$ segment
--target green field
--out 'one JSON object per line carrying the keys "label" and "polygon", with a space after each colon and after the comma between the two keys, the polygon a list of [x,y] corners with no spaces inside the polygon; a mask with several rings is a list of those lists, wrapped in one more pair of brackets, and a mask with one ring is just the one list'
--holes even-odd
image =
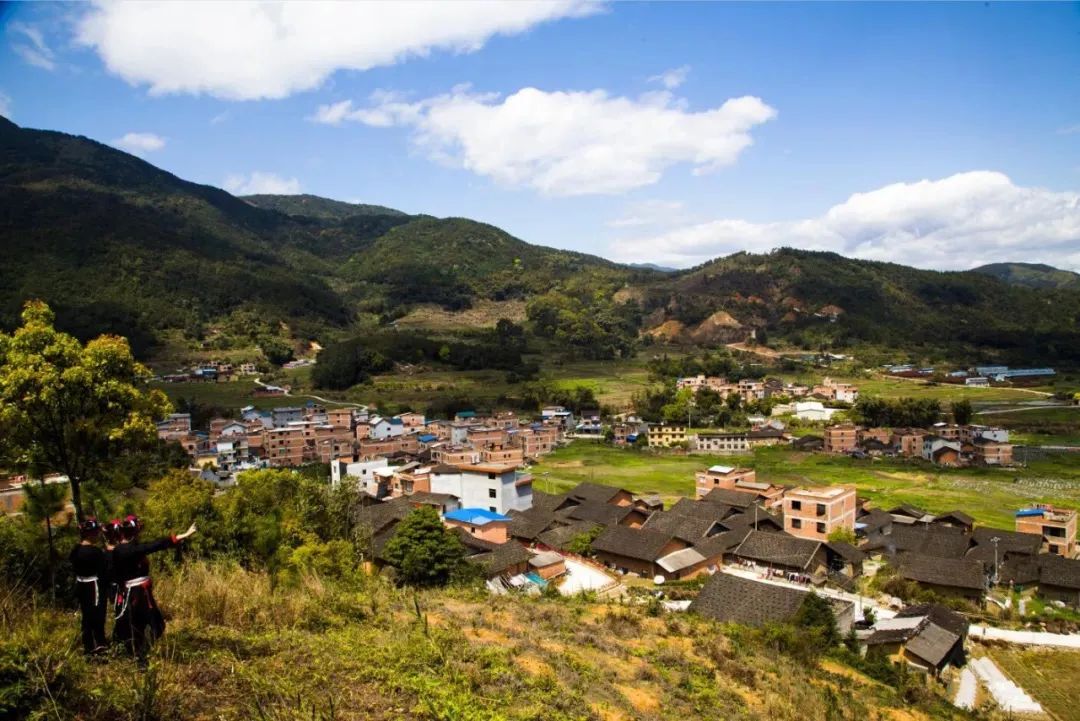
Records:
{"label": "green field", "polygon": [[760,449],[752,456],[683,455],[617,448],[590,441],[576,441],[550,455],[533,469],[536,489],[557,492],[584,481],[620,486],[639,493],[658,492],[667,500],[693,495],[693,472],[714,464],[751,466],[757,470],[759,480],[785,485],[824,485],[840,483],[855,484],[860,495],[882,507],[911,502],[935,513],[961,508],[983,524],[1012,529],[1014,509],[1037,501],[1075,507],[1080,506],[1080,464],[1073,458],[1059,456],[1020,469],[1000,470],[979,468],[940,469],[923,462],[894,459],[858,460],[843,456],[798,452],[785,448]]}
{"label": "green field", "polygon": [[1010,678],[1027,692],[1058,720],[1065,721],[1080,721],[1080,686],[1074,681],[1080,678],[1080,652],[1042,649],[1024,649],[1013,647],[993,647],[988,654]]}
{"label": "green field", "polygon": [[[170,383],[155,383],[150,385],[165,392],[170,399],[175,402],[181,399],[191,400],[203,405],[217,406],[226,409],[238,409],[248,405],[263,409],[285,406],[305,405],[310,399],[303,395],[267,397],[255,397],[251,394],[257,386],[252,380],[239,380],[237,381],[216,383],[194,382]],[[325,405],[336,405],[332,402]]]}
{"label": "green field", "polygon": [[1001,426],[1011,430],[1011,440],[1015,443],[1031,445],[1071,445],[1080,446],[1080,406],[1060,406],[1045,408],[1035,408],[998,413],[980,413],[975,418],[976,422]]}

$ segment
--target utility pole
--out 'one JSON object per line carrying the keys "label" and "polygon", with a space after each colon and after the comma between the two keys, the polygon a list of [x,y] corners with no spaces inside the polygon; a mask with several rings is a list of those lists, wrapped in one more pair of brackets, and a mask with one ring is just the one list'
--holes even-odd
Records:
{"label": "utility pole", "polygon": [[994,571],[992,579],[992,584],[997,585],[999,578],[999,560],[998,545],[1000,541],[1000,537],[995,536],[990,539],[994,547]]}

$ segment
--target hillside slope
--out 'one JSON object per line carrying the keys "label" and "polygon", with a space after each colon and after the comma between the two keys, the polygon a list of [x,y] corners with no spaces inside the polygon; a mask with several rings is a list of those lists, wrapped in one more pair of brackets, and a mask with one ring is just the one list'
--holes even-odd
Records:
{"label": "hillside slope", "polygon": [[362,311],[401,315],[410,305],[434,300],[451,308],[466,307],[479,298],[522,298],[535,287],[549,288],[563,280],[597,271],[620,279],[643,276],[598,258],[529,245],[492,227],[464,219],[439,220],[375,206],[356,205],[309,196],[254,196],[242,200],[216,188],[187,182],[140,159],[87,138],[22,128],[0,117],[0,242],[6,261],[0,265],[0,327],[12,327],[26,298],[44,298],[56,309],[60,326],[84,337],[103,332],[124,332],[141,353],[170,330],[181,329],[191,338],[201,337],[207,327],[241,310],[271,327],[287,327],[297,337],[323,337],[344,332]]}
{"label": "hillside slope", "polygon": [[0,700],[19,718],[75,718],[92,721],[126,718],[161,719],[277,720],[466,719],[473,721],[616,721],[635,719],[802,721],[809,719],[960,719],[968,716],[948,706],[916,677],[904,693],[834,661],[808,662],[778,651],[745,628],[726,627],[684,614],[651,617],[643,606],[489,596],[464,590],[411,592],[370,577],[348,586],[311,576],[273,590],[266,575],[227,564],[189,563],[176,576],[155,572],[155,595],[169,617],[168,631],[154,651],[150,674],[135,673],[132,662],[121,657],[94,664],[73,651],[78,631],[74,614],[42,605],[26,609],[17,595],[0,619],[0,679],[15,684]]}
{"label": "hillside slope", "polygon": [[1055,268],[1049,265],[1015,262],[1011,263],[992,263],[975,268],[971,271],[995,277],[1010,284],[1033,288],[1061,288],[1080,289],[1080,274]]}
{"label": "hillside slope", "polygon": [[867,342],[900,349],[932,347],[957,357],[992,358],[1022,362],[1080,362],[1080,290],[1018,287],[977,272],[934,272],[887,263],[848,259],[836,254],[786,248],[766,254],[739,253],[719,259],[644,288],[649,327],[659,327],[672,319],[691,330],[719,311],[724,311],[741,325],[787,339],[803,347],[848,347]]}

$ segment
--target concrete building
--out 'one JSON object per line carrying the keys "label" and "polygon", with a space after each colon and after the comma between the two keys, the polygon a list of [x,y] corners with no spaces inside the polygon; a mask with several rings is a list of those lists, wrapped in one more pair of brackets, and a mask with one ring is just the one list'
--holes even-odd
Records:
{"label": "concrete building", "polygon": [[815,488],[798,488],[787,491],[784,495],[783,503],[784,515],[784,530],[792,535],[813,540],[824,541],[835,531],[843,529],[854,535],[856,511],[856,492],[854,486],[837,485]]}
{"label": "concrete building", "polygon": [[525,511],[532,507],[532,475],[517,472],[517,464],[479,464],[456,466],[441,464],[433,468],[431,474],[431,492],[448,494],[458,498],[463,508],[481,508],[496,513],[507,514],[512,510]]}
{"label": "concrete building", "polygon": [[735,454],[745,454],[750,452],[750,444],[746,433],[703,432],[696,435],[695,450],[724,455]]}
{"label": "concrete building", "polygon": [[648,443],[649,447],[661,447],[668,448],[683,443],[687,442],[687,430],[686,426],[679,425],[659,424],[650,424],[648,434]]}
{"label": "concrete building", "polygon": [[715,465],[705,470],[695,473],[695,480],[696,497],[700,499],[715,488],[721,488],[731,490],[737,490],[736,486],[739,481],[752,483],[756,482],[756,472],[751,469],[720,465]]}
{"label": "concrete building", "polygon": [[857,447],[858,439],[858,428],[852,424],[843,424],[826,428],[824,434],[824,444],[823,448],[825,452],[834,453],[847,453],[853,450]]}
{"label": "concrete building", "polygon": [[1047,504],[1039,504],[1032,507],[1016,511],[1016,532],[1040,535],[1043,539],[1042,550],[1046,553],[1072,558],[1076,555],[1077,519],[1077,510],[1057,508]]}

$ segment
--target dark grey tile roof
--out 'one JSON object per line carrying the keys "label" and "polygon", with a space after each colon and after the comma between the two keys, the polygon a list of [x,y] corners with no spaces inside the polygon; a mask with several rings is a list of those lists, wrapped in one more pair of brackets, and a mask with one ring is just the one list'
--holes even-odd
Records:
{"label": "dark grey tile roof", "polygon": [[594,552],[605,552],[639,560],[654,561],[660,557],[662,549],[672,540],[673,535],[644,529],[634,529],[623,526],[610,526],[593,541],[592,546]]}
{"label": "dark grey tile roof", "polygon": [[570,498],[582,501],[594,501],[602,503],[606,503],[616,496],[622,489],[615,487],[587,482],[583,482],[568,491],[566,495]]}
{"label": "dark grey tile roof", "polygon": [[660,511],[652,513],[642,527],[648,529],[671,534],[676,537],[691,543],[695,543],[722,530],[718,525],[718,521],[706,518],[697,518],[680,514],[673,511]]}
{"label": "dark grey tile roof", "polygon": [[714,488],[705,495],[702,500],[712,503],[717,503],[735,507],[736,508],[746,508],[757,502],[757,494],[720,488]]}
{"label": "dark grey tile roof", "polygon": [[705,558],[714,559],[721,559],[723,555],[728,554],[738,547],[749,533],[750,529],[744,528],[721,533],[697,542],[694,546]]}
{"label": "dark grey tile roof", "polygon": [[597,501],[585,501],[577,505],[556,511],[556,516],[565,520],[586,520],[605,525],[616,525],[632,512],[643,513],[631,506],[619,506]]}
{"label": "dark grey tile roof", "polygon": [[509,514],[511,519],[507,529],[512,537],[531,541],[535,539],[542,533],[550,528],[556,521],[555,514],[535,507],[526,511],[519,511],[511,510]]}
{"label": "dark grey tile roof", "polygon": [[901,577],[918,582],[948,587],[981,591],[985,590],[985,576],[983,564],[969,559],[960,559],[944,558],[912,553],[903,553],[898,556],[897,564]]}
{"label": "dark grey tile roof", "polygon": [[365,530],[373,536],[378,534],[388,526],[405,518],[413,509],[406,497],[400,497],[392,500],[358,508],[355,513],[355,519],[357,526]]}
{"label": "dark grey tile roof", "polygon": [[865,559],[865,554],[849,543],[843,542],[826,542],[827,548],[841,557],[848,562],[854,564],[861,564]]}
{"label": "dark grey tile roof", "polygon": [[680,498],[668,511],[694,517],[715,520],[722,520],[737,510],[728,504],[708,502],[702,500],[696,501],[689,498]]}
{"label": "dark grey tile roof", "polygon": [[722,520],[722,525],[730,530],[743,529],[754,529],[762,531],[783,531],[783,520],[780,515],[772,514],[758,506],[754,506]]}
{"label": "dark grey tile roof", "polygon": [[502,544],[498,544],[490,551],[473,556],[469,560],[480,565],[484,569],[487,576],[491,577],[503,574],[521,564],[527,563],[531,555],[521,544],[515,541],[509,541]]}
{"label": "dark grey tile roof", "polygon": [[1043,554],[1038,557],[1039,579],[1039,584],[1074,590],[1080,590],[1080,560],[1068,559],[1053,554]]}
{"label": "dark grey tile roof", "polygon": [[894,523],[889,533],[869,538],[868,547],[862,550],[875,550],[882,549],[891,554],[908,552],[944,558],[962,558],[967,552],[970,546],[970,538],[960,529],[950,527],[919,524],[911,526]]}
{"label": "dark grey tile roof", "polygon": [[969,628],[969,622],[964,616],[941,604],[927,603],[908,606],[897,612],[896,618],[927,617],[935,624],[959,636],[966,636]]}
{"label": "dark grey tile roof", "polygon": [[576,521],[567,525],[556,526],[539,534],[536,540],[549,547],[565,550],[572,540],[583,533],[587,533],[598,527],[598,524],[588,521]]}
{"label": "dark grey tile roof", "polygon": [[972,534],[972,538],[976,545],[989,547],[992,558],[993,546],[991,539],[995,537],[999,539],[998,546],[999,553],[1003,552],[1026,553],[1033,556],[1038,553],[1042,544],[1042,536],[1037,534],[1030,534],[985,527],[977,527]]}
{"label": "dark grey tile roof", "polygon": [[954,521],[970,528],[974,525],[974,518],[965,512],[958,510],[954,510],[941,514],[937,515],[934,522],[937,523],[949,521]]}
{"label": "dark grey tile roof", "polygon": [[568,498],[566,494],[550,494],[534,488],[531,510],[540,510],[553,512],[568,502]]}
{"label": "dark grey tile roof", "polygon": [[959,640],[960,636],[932,622],[924,625],[906,644],[906,651],[925,661],[935,668],[939,668],[948,657]]}
{"label": "dark grey tile roof", "polygon": [[713,575],[705,584],[690,606],[689,610],[718,621],[736,623],[752,626],[759,626],[772,622],[786,622],[795,615],[807,595],[807,591],[751,580],[721,572]]}
{"label": "dark grey tile roof", "polygon": [[761,563],[776,565],[803,570],[807,568],[822,545],[820,542],[796,537],[790,534],[759,531],[752,530],[733,553],[738,557]]}
{"label": "dark grey tile roof", "polygon": [[[1024,554],[1006,554],[1005,558],[999,561],[998,577],[1001,583],[1012,585],[1025,585],[1038,582],[1040,578],[1040,568],[1035,556]],[[982,559],[987,570],[992,573],[993,565],[992,553],[990,559]]]}

